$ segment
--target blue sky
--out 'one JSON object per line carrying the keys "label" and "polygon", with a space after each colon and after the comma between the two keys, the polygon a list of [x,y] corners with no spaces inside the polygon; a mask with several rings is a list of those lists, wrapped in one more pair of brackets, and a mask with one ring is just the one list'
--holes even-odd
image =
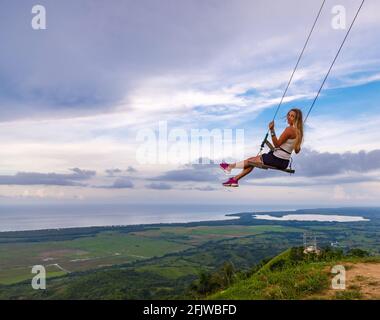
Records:
{"label": "blue sky", "polygon": [[[34,201],[112,201],[166,203],[236,203],[261,205],[270,202],[289,206],[336,205],[380,205],[380,104],[380,45],[378,39],[380,3],[374,0],[367,0],[305,128],[304,152],[294,157],[295,176],[256,170],[235,190],[225,190],[220,184],[226,178],[215,165],[193,165],[189,163],[143,164],[136,160],[136,151],[140,145],[135,136],[142,130],[158,130],[159,121],[167,121],[169,129],[181,129],[188,133],[193,129],[245,130],[244,156],[255,155],[283,92],[306,36],[320,5],[320,1],[289,0],[282,2],[272,0],[202,1],[114,1],[110,4],[103,1],[39,1],[47,10],[47,29],[36,31],[31,28],[33,1],[6,1],[0,16],[0,38],[3,44],[0,57],[0,198],[7,202]],[[282,118],[290,107],[297,106],[306,112],[347,30],[336,30],[331,27],[332,9],[337,4],[346,8],[348,26],[360,4],[359,0],[328,0],[276,121],[277,132],[286,126]],[[227,159],[239,160],[231,153]],[[212,160],[221,160],[220,154]]]}

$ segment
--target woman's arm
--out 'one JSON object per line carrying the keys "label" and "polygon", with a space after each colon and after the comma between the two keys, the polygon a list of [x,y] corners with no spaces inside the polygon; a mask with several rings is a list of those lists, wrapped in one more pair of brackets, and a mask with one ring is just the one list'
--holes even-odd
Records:
{"label": "woman's arm", "polygon": [[269,127],[271,134],[273,145],[277,148],[279,147],[289,139],[293,138],[295,133],[294,130],[294,128],[288,127],[287,127],[281,135],[280,138],[277,138],[274,128],[274,122],[272,121],[269,125]]}

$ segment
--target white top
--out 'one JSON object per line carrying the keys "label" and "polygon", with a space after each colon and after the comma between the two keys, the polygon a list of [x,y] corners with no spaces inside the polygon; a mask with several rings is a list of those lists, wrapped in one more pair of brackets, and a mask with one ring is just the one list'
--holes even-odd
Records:
{"label": "white top", "polygon": [[[293,139],[289,139],[284,142],[280,147],[281,148],[275,148],[273,155],[279,158],[287,160],[290,160],[292,151],[294,150],[296,140],[295,138]],[[287,152],[283,151],[286,150]],[[285,150],[280,150],[283,149]]]}

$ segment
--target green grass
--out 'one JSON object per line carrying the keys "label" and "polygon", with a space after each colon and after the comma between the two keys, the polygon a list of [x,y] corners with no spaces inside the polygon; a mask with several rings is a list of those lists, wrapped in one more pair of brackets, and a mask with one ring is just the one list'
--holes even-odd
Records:
{"label": "green grass", "polygon": [[273,225],[242,226],[237,225],[229,225],[225,226],[217,226],[179,227],[164,227],[153,230],[142,231],[133,233],[133,234],[143,236],[160,238],[161,237],[180,236],[205,236],[204,240],[208,241],[207,237],[212,235],[217,236],[222,236],[223,239],[226,236],[232,236],[239,237],[264,233],[269,232],[303,232],[304,230],[300,228],[288,227]]}
{"label": "green grass", "polygon": [[[15,283],[28,280],[31,282],[32,278],[36,275],[31,273],[31,268],[19,268],[17,269],[10,269],[3,273],[6,277],[0,277],[0,283],[5,285],[9,285]],[[49,278],[57,277],[62,276],[68,274],[55,266],[49,266],[47,267],[46,268],[46,277]]]}
{"label": "green grass", "polygon": [[304,265],[273,272],[269,271],[262,271],[249,279],[241,281],[227,290],[212,295],[209,299],[229,299],[233,300],[240,299],[299,299],[305,296],[320,292],[328,288],[329,278],[327,274],[321,272],[323,266],[313,265]]}
{"label": "green grass", "polygon": [[[165,227],[128,233],[122,233],[115,231],[102,231],[93,236],[78,238],[72,240],[0,244],[0,284],[12,284],[29,278],[31,266],[39,264],[44,265],[58,263],[68,271],[83,271],[104,266],[128,263],[149,258],[162,256],[168,253],[178,252],[211,241],[233,238],[238,238],[272,232],[302,232],[302,229],[289,227],[267,225],[247,226],[226,225],[222,226],[174,227]],[[179,274],[183,272],[175,272],[173,267],[170,271],[161,271],[162,274]]]}
{"label": "green grass", "polygon": [[289,254],[290,250],[287,250],[270,261],[251,277],[247,279],[238,282],[229,288],[223,291],[210,296],[209,299],[227,299],[236,300],[247,299],[251,300],[260,299],[298,299],[304,296],[319,292],[327,288],[329,279],[328,275],[322,272],[325,265],[322,263],[312,263],[296,265],[289,265]]}
{"label": "green grass", "polygon": [[175,265],[173,266],[146,266],[138,268],[136,268],[136,271],[141,272],[150,272],[156,274],[157,274],[168,279],[176,279],[184,276],[197,274],[197,273],[199,269],[197,266],[193,266],[185,265],[183,266]]}
{"label": "green grass", "polygon": [[356,289],[347,289],[349,290],[345,290],[336,292],[335,297],[335,299],[340,300],[358,300],[362,298],[362,294],[361,294],[360,290]]}
{"label": "green grass", "polygon": [[[248,300],[265,299],[274,299],[278,300],[283,299],[307,299],[315,297],[318,298],[317,294],[329,289],[331,281],[331,275],[327,272],[333,265],[348,262],[353,263],[362,262],[380,262],[380,257],[368,257],[364,258],[350,257],[333,261],[322,261],[318,262],[308,261],[303,261],[295,263],[290,260],[290,251],[289,249],[271,260],[251,276],[247,279],[238,281],[228,288],[219,292],[209,295],[208,299]],[[352,286],[346,290],[336,292],[335,299],[360,299],[362,296],[358,288]]]}
{"label": "green grass", "polygon": [[35,243],[20,243],[4,244],[0,245],[0,254],[1,258],[0,267],[0,284],[9,284],[21,281],[30,278],[31,266],[36,265],[45,265],[57,263],[70,271],[77,271],[95,268],[100,266],[126,263],[157,256],[161,256],[167,253],[180,251],[191,247],[191,245],[160,239],[153,239],[136,235],[127,234],[123,234],[116,232],[105,232],[99,234],[94,237],[81,238],[73,240],[51,242]]}

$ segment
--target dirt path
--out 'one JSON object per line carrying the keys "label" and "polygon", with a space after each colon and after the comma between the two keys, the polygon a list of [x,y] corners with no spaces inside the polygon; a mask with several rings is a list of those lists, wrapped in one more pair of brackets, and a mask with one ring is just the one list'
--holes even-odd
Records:
{"label": "dirt path", "polygon": [[347,264],[348,267],[346,273],[346,284],[348,289],[357,287],[362,294],[364,299],[380,299],[380,263],[359,263],[357,264]]}
{"label": "dirt path", "polygon": [[[331,288],[321,293],[309,296],[307,299],[358,299],[365,300],[369,299],[380,300],[380,263],[349,263],[345,262],[340,264],[346,268],[346,290],[335,290]],[[331,272],[332,267],[328,267],[324,271],[330,274],[330,280],[335,276],[329,272]],[[346,295],[346,298],[341,297]]]}
{"label": "dirt path", "polygon": [[68,273],[72,273],[66,269],[62,267],[57,263],[56,263],[54,264],[47,265],[47,267],[50,266],[55,266],[62,271]]}

